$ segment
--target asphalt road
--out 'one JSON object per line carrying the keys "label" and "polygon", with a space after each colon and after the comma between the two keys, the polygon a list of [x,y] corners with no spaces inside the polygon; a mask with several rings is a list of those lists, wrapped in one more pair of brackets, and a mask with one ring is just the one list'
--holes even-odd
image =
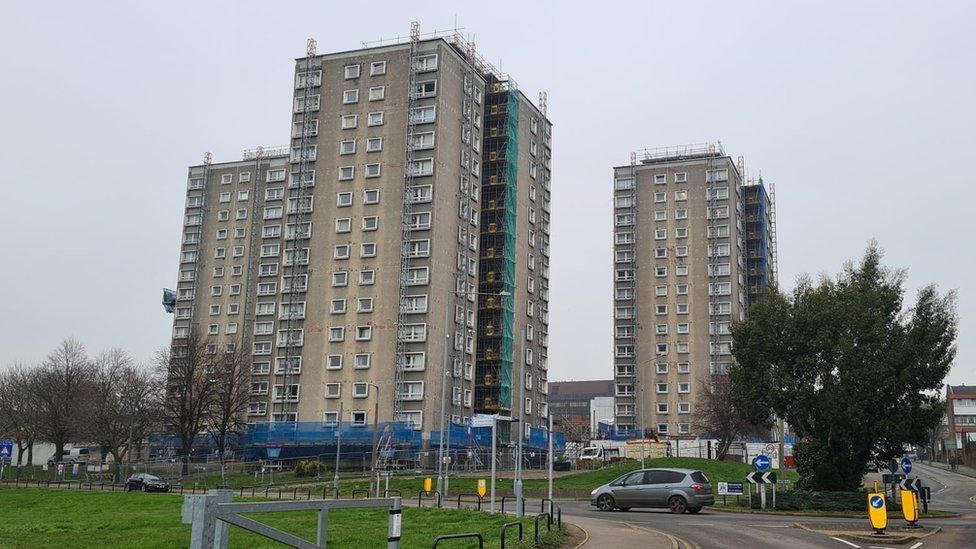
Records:
{"label": "asphalt road", "polygon": [[[597,511],[586,502],[560,502],[565,519],[578,523],[589,531],[591,538],[584,549],[612,544],[615,548],[635,547],[687,549],[734,548],[829,548],[842,549],[855,546],[871,549],[885,546],[860,543],[852,544],[796,527],[794,523],[835,523],[856,521],[860,519],[847,519],[719,512],[706,509],[696,515],[673,515],[665,510],[636,510],[607,513]],[[932,508],[962,513],[960,518],[926,519],[921,524],[941,527],[942,532],[923,540],[920,545],[910,544],[901,546],[906,549],[976,548],[976,502],[970,499],[976,496],[976,479],[916,463],[915,473],[932,489]],[[627,540],[643,540],[639,546]]]}

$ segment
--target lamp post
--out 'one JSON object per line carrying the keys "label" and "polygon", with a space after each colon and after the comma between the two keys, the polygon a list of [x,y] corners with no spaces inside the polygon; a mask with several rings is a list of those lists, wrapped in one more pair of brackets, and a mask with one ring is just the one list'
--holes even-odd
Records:
{"label": "lamp post", "polygon": [[380,484],[378,465],[378,450],[377,445],[379,418],[378,409],[380,398],[380,387],[376,384],[371,382],[367,382],[368,386],[375,388],[376,392],[376,396],[374,406],[372,441],[372,454],[371,459],[373,472],[376,479],[376,484],[375,495],[379,498]]}
{"label": "lamp post", "polygon": [[335,468],[333,481],[335,494],[337,499],[339,494],[339,469],[341,440],[341,426],[343,414],[343,404],[340,399],[336,428],[337,445],[335,459]]}
{"label": "lamp post", "polygon": [[[437,472],[437,489],[443,498],[447,496],[449,484],[449,479],[446,473],[445,462],[445,430],[449,428],[447,418],[446,405],[448,380],[450,376],[450,368],[449,363],[451,332],[448,328],[450,324],[450,302],[445,302],[444,325],[445,334],[443,354],[443,374],[441,386],[440,413],[440,427]],[[503,290],[499,293],[481,292],[455,292],[456,296],[465,296],[472,295],[498,297],[512,296],[510,292]]]}
{"label": "lamp post", "polygon": [[515,477],[514,484],[514,491],[516,502],[516,516],[520,517],[524,516],[524,510],[522,472],[522,464],[523,442],[526,427],[524,420],[524,392],[525,388],[524,369],[524,358],[519,350],[519,345],[525,338],[525,329],[524,326],[520,332],[520,338],[513,348],[513,354],[517,358],[519,366],[519,400],[518,404],[519,414],[519,430],[516,451]]}

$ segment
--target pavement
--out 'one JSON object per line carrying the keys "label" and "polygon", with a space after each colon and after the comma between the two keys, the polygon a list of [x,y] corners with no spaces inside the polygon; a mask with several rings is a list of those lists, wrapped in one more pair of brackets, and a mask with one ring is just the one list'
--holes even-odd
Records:
{"label": "pavement", "polygon": [[[696,515],[674,515],[665,510],[636,510],[607,513],[598,511],[586,502],[559,501],[564,519],[586,529],[590,537],[583,549],[665,548],[680,549],[737,548],[827,548],[844,549],[852,547],[868,549],[899,547],[906,549],[950,549],[976,547],[976,499],[976,479],[917,463],[913,475],[922,479],[923,484],[932,488],[932,508],[960,513],[958,518],[923,519],[920,524],[927,527],[938,527],[941,531],[927,538],[899,546],[846,540],[798,527],[797,523],[822,526],[821,530],[829,530],[835,525],[857,523],[858,519],[722,512],[706,508]],[[871,531],[866,517],[863,521],[866,533]],[[898,526],[893,519],[889,525]]]}

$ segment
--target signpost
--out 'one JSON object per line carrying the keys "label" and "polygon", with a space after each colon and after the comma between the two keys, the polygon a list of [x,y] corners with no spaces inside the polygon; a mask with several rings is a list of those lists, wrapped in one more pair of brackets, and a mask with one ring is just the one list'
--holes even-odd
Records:
{"label": "signpost", "polygon": [[487,488],[487,484],[485,479],[478,479],[477,484],[477,492],[480,498],[484,498],[488,491]]}
{"label": "signpost", "polygon": [[[775,472],[766,472],[756,471],[751,473],[747,474],[746,480],[751,484],[755,484],[760,495],[760,504],[762,509],[765,509],[766,495],[765,484],[773,484],[773,498],[772,505],[775,509],[775,501],[777,476]],[[750,507],[751,505],[751,495],[752,491],[750,487]],[[755,458],[758,462],[759,457]],[[769,464],[767,461],[767,469]]]}
{"label": "signpost", "polygon": [[5,464],[12,461],[13,451],[13,440],[0,440],[0,478],[2,478],[4,472]]}
{"label": "signpost", "polygon": [[770,469],[772,463],[770,457],[764,454],[756,456],[753,460],[753,464],[754,468],[758,471],[766,471]]}

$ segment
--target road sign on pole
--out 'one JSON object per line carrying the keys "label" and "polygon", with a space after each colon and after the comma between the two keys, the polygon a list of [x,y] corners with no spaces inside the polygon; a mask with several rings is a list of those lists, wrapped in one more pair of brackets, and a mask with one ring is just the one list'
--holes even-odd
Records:
{"label": "road sign on pole", "polygon": [[903,490],[912,490],[918,492],[922,491],[922,481],[918,478],[905,478],[898,482],[898,486]]}
{"label": "road sign on pole", "polygon": [[767,471],[771,466],[771,461],[770,457],[764,454],[762,454],[755,457],[753,463],[754,468],[758,471]]}
{"label": "road sign on pole", "polygon": [[909,457],[906,456],[901,459],[900,465],[905,474],[911,473],[913,466],[912,462]]}
{"label": "road sign on pole", "polygon": [[775,484],[777,480],[777,476],[775,472],[765,472],[755,471],[747,474],[746,478],[749,483],[754,484]]}
{"label": "road sign on pole", "polygon": [[0,440],[0,461],[8,460],[12,460],[13,454],[13,440]]}

